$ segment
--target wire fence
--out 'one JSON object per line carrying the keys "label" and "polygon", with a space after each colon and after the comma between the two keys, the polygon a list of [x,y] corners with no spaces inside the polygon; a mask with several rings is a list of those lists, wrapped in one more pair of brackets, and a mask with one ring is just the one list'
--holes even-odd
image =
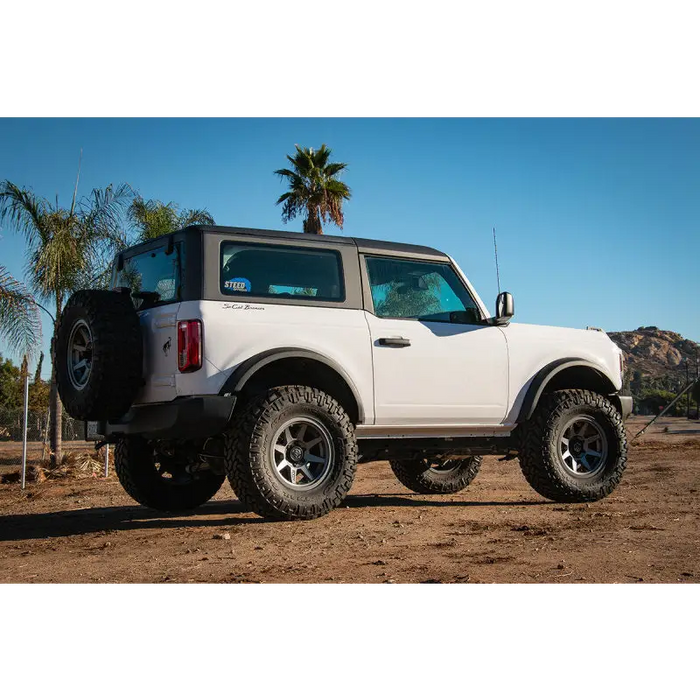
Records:
{"label": "wire fence", "polygon": [[[22,466],[22,441],[24,425],[24,411],[20,409],[0,409],[0,483],[8,475],[17,472]],[[27,418],[27,465],[36,467],[47,462],[51,455],[48,411],[29,411]],[[93,443],[85,442],[85,423],[70,417],[64,411],[61,430],[64,454],[92,452],[94,448]]]}
{"label": "wire fence", "polygon": [[[0,408],[0,442],[21,442],[23,427],[23,409],[8,409]],[[27,440],[34,442],[49,442],[49,420],[48,411],[29,411],[27,425]],[[64,412],[62,416],[62,439],[66,441],[84,440],[84,422],[72,418]]]}

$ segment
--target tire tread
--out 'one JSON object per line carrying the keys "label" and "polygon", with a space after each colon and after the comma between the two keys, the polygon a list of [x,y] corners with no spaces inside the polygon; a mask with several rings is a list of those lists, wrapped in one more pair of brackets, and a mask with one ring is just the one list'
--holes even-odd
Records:
{"label": "tire tread", "polygon": [[[62,313],[58,329],[56,348],[57,359],[56,378],[59,395],[69,415],[80,420],[116,420],[127,412],[142,384],[143,348],[139,320],[130,298],[126,295],[107,290],[81,290],[72,295]],[[71,385],[66,364],[70,332],[73,324],[69,319],[76,313],[88,322],[93,339],[93,347],[96,351],[88,384],[83,390],[78,391]]]}
{"label": "tire tread", "polygon": [[[626,433],[622,416],[607,398],[589,390],[575,390],[567,389],[553,392],[544,396],[531,419],[522,429],[519,459],[522,472],[530,486],[543,497],[559,502],[568,503],[597,501],[609,495],[620,483],[626,465],[627,455]],[[589,408],[606,417],[617,439],[615,463],[603,472],[604,478],[599,478],[584,486],[566,478],[558,464],[552,458],[553,443],[557,423],[565,413],[578,408]]]}
{"label": "tire tread", "polygon": [[422,459],[408,460],[390,460],[390,466],[398,481],[410,490],[420,494],[451,494],[459,492],[466,488],[476,478],[482,463],[482,456],[474,456],[461,459],[462,463],[453,473],[438,475],[426,468]]}
{"label": "tire tread", "polygon": [[164,512],[175,512],[191,510],[210,500],[218,492],[226,477],[210,472],[201,473],[200,478],[190,484],[176,485],[168,484],[156,473],[152,448],[147,441],[140,437],[119,438],[115,448],[114,464],[116,473],[121,485],[129,496],[142,505]]}
{"label": "tire tread", "polygon": [[[230,485],[245,508],[267,518],[279,520],[310,520],[324,515],[341,503],[352,486],[357,465],[358,451],[353,424],[345,410],[333,397],[315,388],[298,385],[287,385],[274,388],[249,400],[240,410],[234,424],[225,436],[225,464]],[[285,496],[281,489],[272,488],[266,477],[266,429],[280,412],[290,407],[303,405],[318,408],[333,421],[341,437],[336,440],[336,451],[342,452],[343,463],[339,477],[334,483],[332,491],[315,500],[301,503]]]}

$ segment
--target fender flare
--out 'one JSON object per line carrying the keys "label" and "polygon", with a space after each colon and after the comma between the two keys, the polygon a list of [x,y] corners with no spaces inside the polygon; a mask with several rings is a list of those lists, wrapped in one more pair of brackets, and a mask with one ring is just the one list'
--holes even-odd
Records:
{"label": "fender flare", "polygon": [[518,417],[517,422],[521,423],[531,418],[547,385],[559,373],[573,367],[583,367],[593,370],[603,381],[609,385],[609,394],[617,393],[613,382],[605,370],[598,365],[582,358],[569,357],[556,360],[541,368],[534,376],[526,392]]}
{"label": "fender flare", "polygon": [[219,392],[220,395],[232,394],[237,395],[242,391],[248,381],[262,368],[276,361],[284,359],[306,359],[320,362],[336,373],[343,379],[350,390],[357,405],[358,413],[358,423],[364,423],[365,413],[359,392],[354,382],[343,368],[332,359],[320,353],[306,349],[291,347],[282,347],[261,352],[249,358],[237,366],[227,379]]}

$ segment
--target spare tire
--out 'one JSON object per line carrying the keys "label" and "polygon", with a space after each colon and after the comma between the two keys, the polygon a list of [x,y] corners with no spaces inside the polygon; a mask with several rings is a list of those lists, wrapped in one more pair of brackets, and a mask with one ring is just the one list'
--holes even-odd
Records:
{"label": "spare tire", "polygon": [[104,290],[81,290],[71,296],[62,313],[59,321],[55,347],[56,377],[59,395],[69,415],[79,420],[116,420],[128,411],[142,383],[143,347],[138,316],[128,294]]}

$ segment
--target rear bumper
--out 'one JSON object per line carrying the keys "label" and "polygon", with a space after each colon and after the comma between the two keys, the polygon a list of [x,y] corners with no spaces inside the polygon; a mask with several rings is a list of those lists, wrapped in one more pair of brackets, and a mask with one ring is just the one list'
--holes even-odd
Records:
{"label": "rear bumper", "polygon": [[210,437],[224,431],[230,420],[236,401],[235,396],[220,396],[212,395],[181,398],[167,403],[138,405],[133,407],[117,422],[108,422],[102,425],[102,431],[107,438],[123,435],[141,435],[148,439],[194,439]]}
{"label": "rear bumper", "polygon": [[631,413],[633,409],[633,396],[619,396],[622,412],[623,420],[626,420]]}

